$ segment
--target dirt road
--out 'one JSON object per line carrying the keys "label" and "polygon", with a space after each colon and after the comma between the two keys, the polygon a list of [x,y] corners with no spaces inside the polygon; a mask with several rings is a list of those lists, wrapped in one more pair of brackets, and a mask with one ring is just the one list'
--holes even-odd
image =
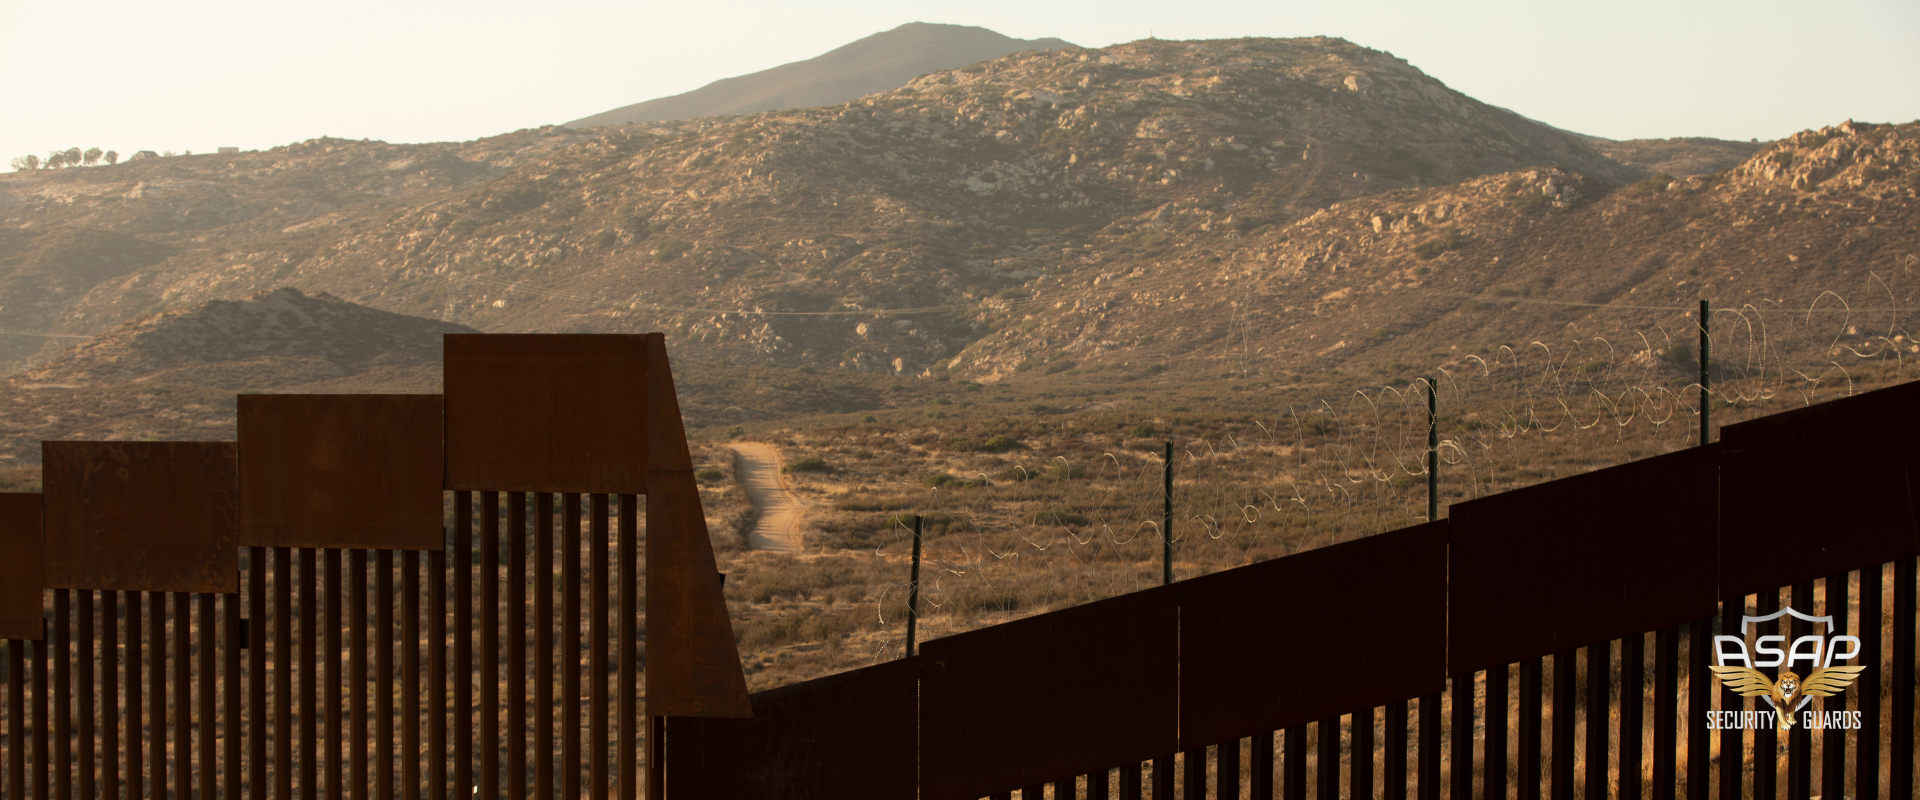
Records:
{"label": "dirt road", "polygon": [[752,550],[800,555],[803,550],[799,524],[807,506],[788,489],[781,472],[782,462],[776,450],[769,445],[753,442],[738,442],[727,445],[740,456],[739,470],[741,479],[758,513],[758,521],[749,536],[749,543]]}

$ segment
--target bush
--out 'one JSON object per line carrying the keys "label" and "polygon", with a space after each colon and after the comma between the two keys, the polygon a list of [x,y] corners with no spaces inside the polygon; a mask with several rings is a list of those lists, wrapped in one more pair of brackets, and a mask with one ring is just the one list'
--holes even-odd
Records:
{"label": "bush", "polygon": [[1057,374],[1071,369],[1075,367],[1076,363],[1072,361],[1063,359],[1049,364],[1045,370],[1045,374],[1050,375]]}
{"label": "bush", "polygon": [[730,438],[738,438],[745,435],[746,432],[743,426],[736,425],[730,427],[725,431],[725,435]]}
{"label": "bush", "polygon": [[1157,431],[1156,427],[1149,423],[1143,423],[1134,426],[1128,430],[1127,434],[1129,438],[1140,439],[1150,438],[1156,435]]}
{"label": "bush", "polygon": [[1020,449],[1025,449],[1026,445],[1020,441],[1004,435],[990,437],[982,446],[983,451],[991,453],[1003,453]]}
{"label": "bush", "polygon": [[785,466],[782,471],[786,473],[802,473],[825,472],[830,471],[830,468],[822,458],[816,457],[809,457],[791,463]]}
{"label": "bush", "polygon": [[1049,467],[1048,476],[1060,480],[1083,478],[1087,473],[1085,466],[1078,463],[1063,461],[1056,461]]}
{"label": "bush", "polygon": [[1461,239],[1458,230],[1449,228],[1438,237],[1415,247],[1414,251],[1417,257],[1423,260],[1430,260],[1446,252],[1460,249]]}
{"label": "bush", "polygon": [[661,261],[673,261],[691,249],[691,245],[685,241],[677,240],[665,240],[654,250],[654,256]]}
{"label": "bush", "polygon": [[1090,524],[1090,520],[1086,516],[1054,510],[1043,510],[1032,515],[1029,520],[1035,525],[1062,526],[1084,526]]}
{"label": "bush", "polygon": [[698,480],[704,481],[719,480],[725,477],[723,472],[717,469],[709,468],[696,471],[694,476]]}

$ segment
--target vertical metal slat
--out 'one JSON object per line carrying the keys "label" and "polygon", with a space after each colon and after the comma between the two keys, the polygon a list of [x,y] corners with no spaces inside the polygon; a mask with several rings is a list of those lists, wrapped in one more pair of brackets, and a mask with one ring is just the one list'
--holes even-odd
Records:
{"label": "vertical metal slat", "polygon": [[143,650],[141,622],[144,618],[142,592],[126,591],[127,605],[124,617],[126,682],[123,719],[126,757],[127,777],[124,786],[124,796],[129,800],[142,800],[145,796],[143,746],[145,742],[143,727],[145,707],[142,700],[143,684]]}
{"label": "vertical metal slat", "polygon": [[478,738],[480,765],[478,778],[479,796],[485,798],[499,798],[500,704],[499,693],[501,652],[499,647],[500,567],[499,492],[481,492],[480,563],[477,570],[480,581],[480,688]]}
{"label": "vertical metal slat", "polygon": [[375,634],[373,638],[375,678],[375,799],[391,800],[394,793],[394,697],[393,670],[394,632],[393,551],[384,549],[375,553]]}
{"label": "vertical metal slat", "polygon": [[192,628],[191,595],[187,593],[172,593],[172,612],[173,706],[174,732],[172,764],[175,800],[190,800],[192,796],[192,691],[192,672],[193,656],[191,636]]}
{"label": "vertical metal slat", "polygon": [[402,602],[401,651],[402,655],[401,722],[401,795],[404,800],[420,800],[420,717],[419,698],[423,688],[420,681],[419,660],[420,640],[419,635],[420,599],[420,560],[418,551],[409,550],[403,553],[401,598]]}
{"label": "vertical metal slat", "polygon": [[[53,594],[53,620],[47,635],[53,662],[53,692],[54,786],[56,800],[71,800],[73,772],[71,745],[72,699],[70,634],[72,622],[71,605],[72,590],[54,589]],[[183,793],[178,800],[189,800]]]}
{"label": "vertical metal slat", "polygon": [[1518,800],[1537,800],[1541,797],[1542,759],[1542,699],[1544,662],[1540,657],[1521,662],[1519,674],[1518,699],[1516,784]]}
{"label": "vertical metal slat", "polygon": [[430,600],[428,617],[427,652],[429,681],[424,689],[428,698],[427,789],[428,798],[447,798],[447,695],[450,678],[446,666],[448,597],[446,584],[447,570],[445,547],[427,554],[428,596]]}
{"label": "vertical metal slat", "polygon": [[527,763],[526,686],[525,666],[527,645],[525,610],[528,577],[526,571],[527,534],[525,493],[515,492],[508,496],[508,532],[507,611],[506,682],[509,692],[507,700],[507,736],[506,785],[509,796],[517,798],[524,797],[527,791],[526,772]]}
{"label": "vertical metal slat", "polygon": [[581,670],[580,655],[581,514],[580,494],[563,494],[563,513],[561,557],[563,591],[561,621],[560,663],[562,687],[561,765],[562,785],[561,797],[570,800],[581,796],[580,725]]}
{"label": "vertical metal slat", "polygon": [[1914,735],[1916,634],[1916,559],[1908,558],[1895,562],[1893,666],[1889,745],[1892,756],[1889,766],[1890,797],[1894,800],[1912,800],[1916,757]]}
{"label": "vertical metal slat", "polygon": [[1374,709],[1367,709],[1351,715],[1349,726],[1350,751],[1349,762],[1349,796],[1353,798],[1372,798],[1374,782]]}
{"label": "vertical metal slat", "polygon": [[1551,734],[1550,746],[1551,750],[1549,792],[1552,800],[1573,800],[1573,788],[1575,741],[1575,653],[1562,651],[1553,657],[1553,692]]}
{"label": "vertical metal slat", "polygon": [[640,779],[638,764],[639,725],[640,719],[638,706],[637,621],[639,610],[638,548],[637,533],[638,497],[632,494],[621,494],[619,498],[619,518],[617,535],[618,571],[618,617],[615,627],[617,639],[617,722],[616,767],[619,777],[619,796],[621,800],[638,800]]}
{"label": "vertical metal slat", "polygon": [[198,733],[197,749],[199,772],[199,800],[214,800],[217,792],[218,776],[215,748],[218,740],[216,694],[218,690],[218,663],[217,659],[219,626],[217,609],[218,595],[204,592],[196,597],[199,687],[197,699]]}
{"label": "vertical metal slat", "polygon": [[1619,752],[1616,779],[1620,800],[1641,800],[1644,706],[1644,634],[1634,634],[1621,639],[1620,710]]}
{"label": "vertical metal slat", "polygon": [[[1792,797],[1811,797],[1812,745],[1812,734],[1810,729],[1797,719],[1788,733],[1788,794]],[[1791,607],[1802,613],[1812,614],[1814,610],[1813,585],[1810,581],[1794,585],[1791,591]],[[1824,630],[1816,630],[1811,623],[1795,619],[1790,625],[1790,635],[1796,639],[1801,636],[1817,633],[1823,637],[1829,634]],[[1802,668],[1803,679],[1811,670]]]}
{"label": "vertical metal slat", "polygon": [[95,723],[95,629],[97,594],[91,590],[76,590],[77,612],[75,643],[76,683],[76,705],[78,764],[78,795],[83,800],[93,800],[96,796]]}
{"label": "vertical metal slat", "polygon": [[352,800],[366,800],[369,788],[368,759],[369,736],[367,715],[368,641],[367,633],[368,567],[367,551],[356,549],[348,552],[347,587],[349,609],[346,620],[349,640],[348,663],[349,678],[348,697],[350,727],[349,740],[349,794]]}
{"label": "vertical metal slat", "polygon": [[1507,796],[1507,752],[1509,715],[1508,698],[1509,669],[1507,665],[1499,665],[1485,669],[1484,722],[1483,751],[1483,796],[1488,800],[1504,800]]}
{"label": "vertical metal slat", "polygon": [[1282,786],[1285,800],[1305,800],[1306,792],[1306,730],[1304,726],[1295,726],[1283,730],[1283,743]]}
{"label": "vertical metal slat", "polygon": [[453,552],[453,619],[456,628],[453,633],[453,662],[449,678],[452,690],[452,772],[447,794],[457,799],[470,796],[473,789],[473,636],[472,493],[467,491],[455,491],[454,496],[455,525],[451,545]]}
{"label": "vertical metal slat", "polygon": [[590,535],[591,563],[590,651],[589,686],[590,707],[589,736],[590,794],[596,798],[608,797],[608,722],[609,714],[607,681],[608,643],[609,564],[608,495],[594,493],[591,497]]}
{"label": "vertical metal slat", "polygon": [[296,580],[291,563],[291,548],[273,547],[271,580],[273,598],[272,691],[274,746],[273,775],[274,799],[291,800],[296,768],[293,757],[296,732],[293,716],[293,674],[295,667],[293,628],[296,617],[292,605],[292,589]]}
{"label": "vertical metal slat", "polygon": [[317,549],[307,548],[299,550],[298,589],[300,670],[299,675],[299,713],[298,780],[301,800],[318,800],[318,722],[317,629],[321,619],[317,586]]}
{"label": "vertical metal slat", "polygon": [[27,750],[23,743],[26,737],[25,722],[27,712],[25,643],[20,641],[4,641],[8,659],[6,723],[7,737],[7,777],[8,797],[17,800],[27,798]]}
{"label": "vertical metal slat", "polygon": [[1453,677],[1450,688],[1451,712],[1449,760],[1452,780],[1448,800],[1471,800],[1475,770],[1473,746],[1475,721],[1474,708],[1476,697],[1474,673]]}
{"label": "vertical metal slat", "polygon": [[[1845,774],[1848,731],[1837,727],[1826,729],[1822,737],[1822,797],[1841,797],[1846,793]],[[1824,613],[1833,617],[1834,631],[1839,634],[1850,633],[1849,573],[1841,572],[1826,578],[1824,582]],[[1829,702],[1828,709],[1839,710],[1844,708],[1847,698],[1842,697],[1838,703]]]}
{"label": "vertical metal slat", "polygon": [[534,794],[535,800],[553,800],[553,674],[554,659],[552,630],[556,622],[553,615],[554,576],[553,571],[553,494],[542,492],[536,496],[535,550],[537,583],[533,587],[535,602],[535,669]]}
{"label": "vertical metal slat", "polygon": [[[1677,775],[1679,703],[1678,661],[1679,627],[1674,626],[1657,631],[1655,642],[1654,691],[1651,796],[1652,800],[1675,800],[1677,792]],[[1706,716],[1702,713],[1689,721],[1689,728],[1705,725]]]}
{"label": "vertical metal slat", "polygon": [[1382,787],[1384,800],[1405,800],[1408,781],[1407,765],[1408,743],[1408,707],[1406,701],[1389,704],[1385,709],[1383,723],[1383,744]]}
{"label": "vertical metal slat", "polygon": [[341,647],[343,571],[341,550],[328,548],[324,553],[325,591],[325,671],[327,680],[324,699],[325,711],[325,735],[326,795],[329,800],[345,800],[347,766],[343,758],[347,743],[344,736],[341,713],[343,702],[342,693],[345,677],[342,672]]}
{"label": "vertical metal slat", "polygon": [[1605,800],[1609,793],[1609,745],[1610,713],[1609,709],[1611,642],[1602,642],[1586,647],[1587,688],[1586,715],[1586,748],[1584,753],[1585,783],[1585,800]]}

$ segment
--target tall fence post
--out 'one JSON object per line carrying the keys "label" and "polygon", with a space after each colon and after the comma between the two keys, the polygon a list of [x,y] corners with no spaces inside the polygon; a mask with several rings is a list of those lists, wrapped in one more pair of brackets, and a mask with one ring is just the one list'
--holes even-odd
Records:
{"label": "tall fence post", "polygon": [[917,626],[917,616],[922,545],[922,515],[916,514],[914,518],[912,558],[908,596],[908,611],[906,645],[906,654],[909,658],[915,654]]}
{"label": "tall fence post", "polygon": [[1700,391],[1699,402],[1700,427],[1699,432],[1699,442],[1702,446],[1710,441],[1710,404],[1709,400],[1710,382],[1709,364],[1710,360],[1710,323],[1709,302],[1702,298],[1699,302],[1699,332],[1698,363]]}
{"label": "tall fence post", "polygon": [[1169,585],[1174,581],[1171,562],[1172,553],[1171,540],[1173,515],[1172,506],[1173,473],[1172,468],[1173,444],[1170,440],[1165,442],[1165,453],[1163,461],[1163,523],[1162,527],[1163,541],[1163,585]]}
{"label": "tall fence post", "polygon": [[1427,440],[1427,479],[1428,499],[1427,520],[1433,521],[1438,519],[1438,490],[1437,469],[1438,465],[1437,452],[1438,444],[1437,421],[1437,382],[1430,377],[1425,379],[1428,388],[1427,407],[1429,426]]}

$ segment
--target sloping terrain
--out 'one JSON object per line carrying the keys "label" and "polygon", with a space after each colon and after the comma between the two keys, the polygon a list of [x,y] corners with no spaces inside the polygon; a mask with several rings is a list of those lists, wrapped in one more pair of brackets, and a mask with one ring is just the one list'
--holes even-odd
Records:
{"label": "sloping terrain", "polygon": [[[548,128],[464,143],[407,145],[320,138],[263,152],[144,159],[108,166],[0,174],[0,330],[91,335],[125,321],[218,298],[238,298],[286,284],[272,278],[329,243],[339,226],[353,227],[365,219],[437,202],[448,193],[470,188],[557,147],[586,138],[577,132]],[[246,289],[183,298],[148,283],[141,270],[180,257],[203,264],[209,259],[221,264],[196,282],[219,286],[238,274],[251,278]],[[0,367],[10,370],[57,355],[72,340],[0,335]],[[72,312],[74,303],[101,286],[118,300],[111,316]]]}
{"label": "sloping terrain", "polygon": [[440,391],[443,333],[473,332],[470,328],[376,310],[331,297],[281,289],[240,301],[218,301],[121,325],[39,367],[0,380],[0,399],[10,411],[0,418],[0,467],[37,464],[42,439],[162,439],[223,440],[233,438],[235,393],[432,393]]}
{"label": "sloping terrain", "polygon": [[1717,172],[1739,165],[1756,153],[1769,147],[1771,143],[1733,141],[1699,137],[1684,137],[1668,139],[1616,140],[1594,139],[1589,142],[1599,152],[1619,162],[1645,171],[1650,174],[1667,174],[1681,176],[1699,175]]}
{"label": "sloping terrain", "polygon": [[870,94],[900,88],[916,77],[1030,50],[1055,50],[1074,46],[1060,39],[1021,40],[978,27],[914,22],[855,41],[817,57],[718,81],[689,92],[633,104],[566,123],[567,127],[580,128],[740,114],[842,104]]}
{"label": "sloping terrain", "polygon": [[[527,159],[473,185],[336,207],[272,236],[255,223],[199,232],[189,251],[98,286],[54,321],[54,333],[86,333],[154,310],[294,285],[414,315],[448,318],[483,330],[670,331],[677,352],[703,359],[915,374],[946,361],[1008,321],[1006,308],[1066,278],[1151,267],[1169,235],[1191,228],[1220,243],[1307,217],[1336,202],[1402,188],[1443,186],[1479,176],[1558,164],[1605,188],[1641,177],[1574,138],[1461,95],[1395,57],[1335,39],[1143,42],[1102,49],[1024,53],[924,78],[853,105],[631,129],[590,138],[560,129],[503,136]],[[169,196],[81,197],[55,207],[46,178],[0,180],[0,191],[36,199],[18,219],[137,219],[178,215]],[[317,142],[242,157],[234,168],[265,171],[299,154],[333,147],[362,174],[380,169],[387,145]],[[909,318],[878,309],[938,308]]]}

